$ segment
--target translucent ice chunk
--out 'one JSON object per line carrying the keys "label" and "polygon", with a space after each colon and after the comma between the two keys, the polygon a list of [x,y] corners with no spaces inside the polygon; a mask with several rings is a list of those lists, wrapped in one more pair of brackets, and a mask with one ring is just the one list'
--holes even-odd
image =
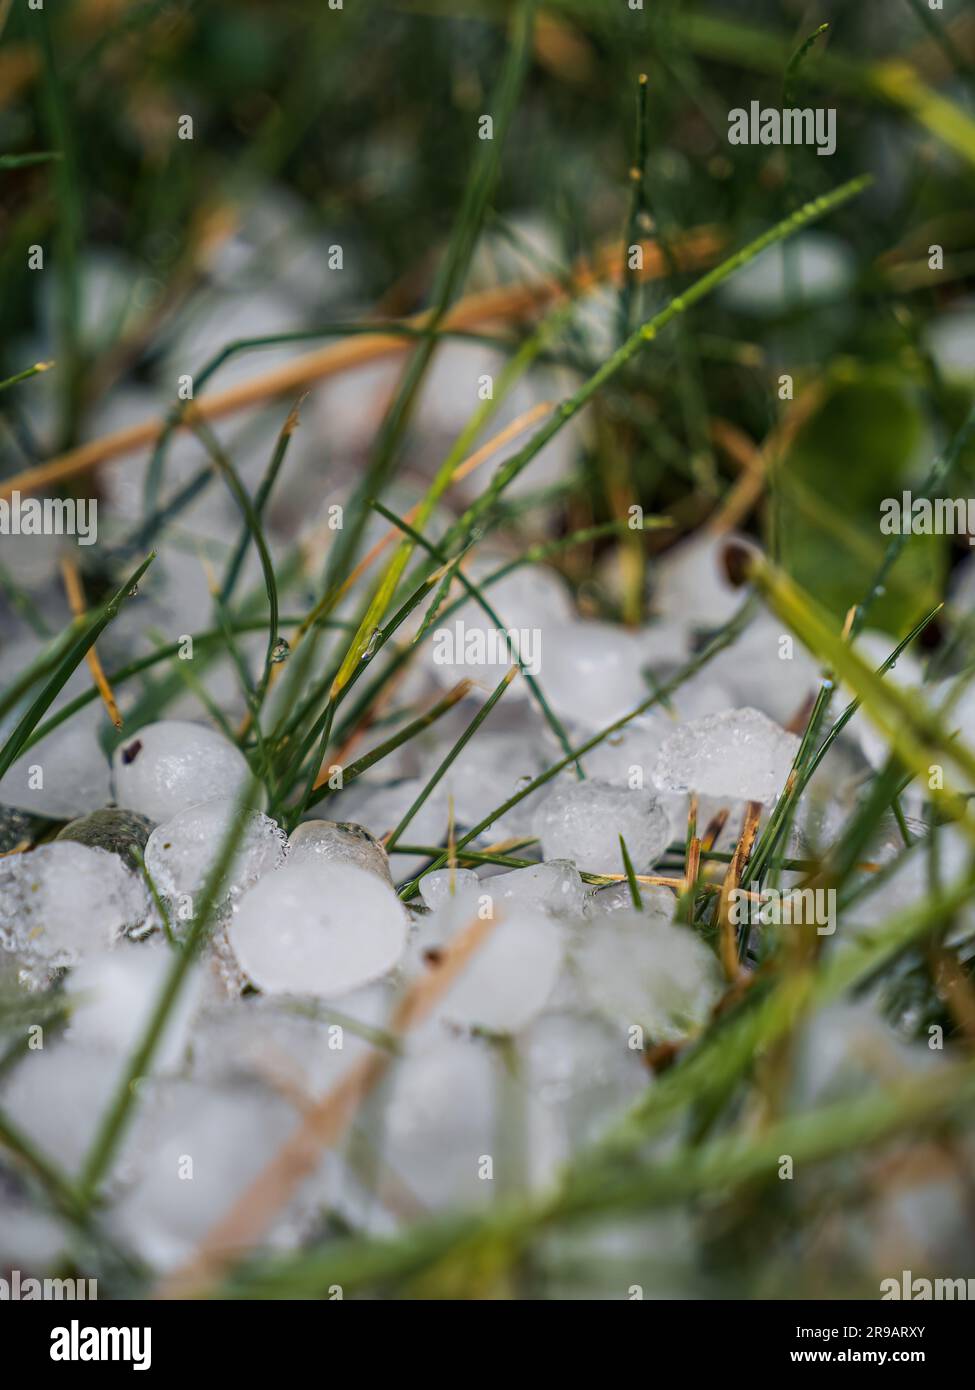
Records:
{"label": "translucent ice chunk", "polygon": [[618,913],[593,921],[579,936],[573,954],[583,987],[593,1006],[624,1030],[636,1024],[643,1028],[648,1041],[677,1041],[703,1026],[722,991],[722,974],[715,955],[689,927],[670,925],[640,913]]}
{"label": "translucent ice chunk", "polygon": [[655,785],[662,791],[686,792],[766,803],[774,800],[782,790],[799,746],[799,739],[753,708],[726,711],[679,725],[663,743],[654,776]]}
{"label": "translucent ice chunk", "polygon": [[51,966],[66,966],[109,945],[118,934],[145,918],[149,903],[143,883],[126,868],[119,857],[104,850],[65,841],[45,844],[32,851],[0,859],[0,946],[29,958],[43,960]]}
{"label": "translucent ice chunk", "polygon": [[421,896],[426,906],[433,910],[451,898],[471,892],[477,893],[479,886],[478,876],[471,870],[459,869],[440,869],[423,877],[419,885]]}
{"label": "translucent ice chunk", "polygon": [[171,720],[151,724],[141,729],[114,752],[113,767],[116,799],[120,805],[160,822],[191,806],[219,797],[234,798],[241,793],[249,778],[247,763],[240,751],[220,734],[207,726],[183,721]]}
{"label": "translucent ice chunk", "polygon": [[505,1034],[517,1032],[542,1011],[552,993],[563,963],[562,927],[549,916],[519,905],[501,909],[504,915],[475,952],[441,1000],[435,1012],[436,1016],[458,1026],[484,1029],[491,1033]]}
{"label": "translucent ice chunk", "polygon": [[284,833],[275,821],[260,812],[239,809],[233,798],[221,798],[190,807],[169,818],[151,833],[146,849],[146,865],[159,892],[174,900],[185,896],[191,899],[202,891],[233,822],[239,829],[234,858],[224,883],[224,897],[235,898],[260,878],[283,864],[287,854],[287,843]]}
{"label": "translucent ice chunk", "polygon": [[504,912],[506,903],[524,904],[543,908],[552,912],[572,917],[582,915],[586,894],[579,872],[572,863],[564,860],[552,860],[541,864],[518,869],[494,876],[484,882],[483,891],[489,894],[496,905]]}
{"label": "translucent ice chunk", "polygon": [[568,859],[584,871],[609,874],[624,872],[620,841],[622,834],[636,873],[646,873],[665,850],[671,836],[669,817],[653,793],[647,790],[630,790],[594,780],[578,783],[567,783],[550,794],[537,811],[534,820],[535,833],[540,838],[545,859]]}
{"label": "translucent ice chunk", "polygon": [[227,936],[243,971],[256,986],[267,993],[311,994],[326,998],[337,997],[385,974],[397,964],[406,943],[407,917],[393,890],[374,874],[351,864],[322,862],[287,867],[261,881],[241,898]]}
{"label": "translucent ice chunk", "polygon": [[324,820],[311,820],[300,824],[289,837],[290,850],[289,861],[291,865],[334,861],[354,864],[375,874],[392,884],[388,856],[382,844],[364,827],[355,823]]}

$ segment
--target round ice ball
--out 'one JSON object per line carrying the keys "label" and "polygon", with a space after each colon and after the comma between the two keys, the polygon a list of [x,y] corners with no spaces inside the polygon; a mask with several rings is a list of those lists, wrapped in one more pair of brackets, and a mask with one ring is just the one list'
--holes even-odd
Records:
{"label": "round ice ball", "polygon": [[374,873],[351,864],[324,862],[288,866],[262,880],[242,897],[228,931],[230,944],[246,976],[265,993],[289,993],[334,998],[380,977],[396,965],[406,945],[407,915],[395,892]]}
{"label": "round ice ball", "polygon": [[224,882],[221,898],[236,897],[265,874],[282,866],[289,850],[284,833],[274,820],[258,811],[240,808],[233,798],[220,798],[187,808],[157,826],[150,836],[146,848],[146,866],[159,892],[172,899],[185,895],[194,896],[202,891],[233,825],[237,827],[235,851]]}
{"label": "round ice ball", "polygon": [[221,734],[207,726],[179,720],[165,720],[148,725],[116,750],[113,759],[115,797],[120,806],[161,822],[181,811],[214,798],[240,796],[249,779],[248,765],[241,752]]}

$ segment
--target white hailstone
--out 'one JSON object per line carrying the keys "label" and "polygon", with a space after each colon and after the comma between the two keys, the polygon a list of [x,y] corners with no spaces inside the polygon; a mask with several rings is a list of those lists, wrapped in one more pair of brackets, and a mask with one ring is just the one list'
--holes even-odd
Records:
{"label": "white hailstone", "polygon": [[695,536],[666,551],[656,562],[653,593],[653,608],[665,620],[683,623],[687,629],[716,629],[731,619],[741,606],[743,599],[742,592],[730,584],[723,563],[722,556],[730,537]]}
{"label": "white hailstone", "polygon": [[809,230],[792,239],[786,247],[778,245],[769,248],[720,286],[719,296],[729,307],[763,317],[773,317],[787,310],[793,302],[805,303],[841,300],[855,277],[855,259],[848,245],[833,235],[822,231]]}
{"label": "white hailstone", "polygon": [[[89,958],[70,972],[65,989],[70,1015],[67,1037],[71,1042],[113,1049],[125,1056],[139,1043],[175,957],[166,945],[122,943],[113,950]],[[199,969],[194,969],[171,1010],[154,1056],[154,1069],[169,1070],[181,1064],[189,1039],[191,1025],[199,1003],[201,982]]]}
{"label": "white hailstone", "polygon": [[[873,768],[880,768],[886,762],[890,751],[889,741],[869,719],[862,709],[857,711],[847,725],[846,734],[856,739],[864,756]],[[869,630],[860,634],[853,645],[856,652],[874,672],[887,660],[897,644],[897,640],[886,633]],[[882,679],[901,690],[919,690],[923,683],[924,674],[922,664],[912,652],[904,651],[884,674]],[[854,698],[853,691],[844,686],[842,693],[843,703],[847,703]]]}
{"label": "white hailstone", "polygon": [[589,620],[578,620],[563,623],[544,634],[541,646],[541,660],[538,681],[553,710],[589,729],[601,728],[627,714],[649,697],[651,690],[641,671],[646,662],[638,636],[612,624]]}
{"label": "white hailstone", "polygon": [[33,814],[54,819],[73,819],[105,805],[111,798],[109,763],[97,740],[104,713],[98,706],[80,711],[18,757],[0,780],[0,801]]}
{"label": "white hailstone", "polygon": [[572,955],[584,991],[594,1008],[624,1030],[636,1025],[643,1028],[648,1042],[677,1041],[704,1026],[723,989],[722,972],[715,956],[690,927],[673,925],[635,911],[593,920],[579,935]]}
{"label": "white hailstone", "polygon": [[354,865],[327,861],[287,867],[265,878],[243,895],[228,929],[229,942],[246,976],[265,993],[307,994],[327,998],[340,996],[388,973],[398,962],[406,945],[407,915],[393,890],[374,874]]}
{"label": "white hailstone", "polygon": [[523,1078],[532,1103],[527,1109],[527,1150],[533,1186],[548,1185],[579,1148],[596,1141],[608,1123],[644,1093],[651,1080],[639,1050],[630,1049],[624,1036],[601,1017],[573,1012],[549,1012],[534,1021],[517,1042]]}
{"label": "white hailstone", "polygon": [[[435,886],[432,891],[436,904],[428,914],[415,917],[402,967],[407,977],[412,979],[425,974],[431,964],[439,960],[442,952],[454,936],[477,920],[491,914],[491,900],[484,885],[472,874],[470,879],[457,880],[453,893]],[[449,876],[449,870],[426,876],[420,880],[421,891],[430,878],[439,879]],[[470,871],[457,870],[458,876]]]}
{"label": "white hailstone", "polygon": [[557,921],[543,912],[512,903],[494,911],[499,919],[438,1003],[433,1016],[456,1026],[484,1029],[490,1033],[507,1034],[518,1032],[543,1010],[551,996],[562,967],[564,957],[562,931]]}
{"label": "white hailstone", "polygon": [[218,1220],[269,1162],[294,1129],[298,1119],[291,1105],[279,1096],[255,1086],[219,1087],[175,1079],[156,1085],[132,1135],[132,1146],[139,1159],[139,1178],[107,1215],[106,1226],[154,1267],[165,1272],[186,1260],[214,1222]]}
{"label": "white hailstone", "polygon": [[724,712],[678,725],[663,743],[654,776],[655,785],[662,791],[682,792],[766,803],[773,801],[781,792],[792,766],[800,741],[757,710],[745,708]]}
{"label": "white hailstone", "polygon": [[569,859],[585,872],[612,874],[625,872],[620,843],[622,835],[635,872],[646,873],[665,850],[671,838],[670,819],[655,795],[648,790],[630,790],[594,780],[578,783],[565,783],[550,794],[536,812],[533,829],[541,842],[544,859]]}
{"label": "white hailstone", "polygon": [[502,1168],[499,1147],[505,1140],[499,1129],[502,1089],[508,1084],[495,1050],[478,1040],[452,1037],[449,1033],[439,1038],[436,1046],[409,1051],[392,1069],[383,1107],[370,1118],[373,1139],[390,1171],[427,1209],[442,1210],[458,1205],[491,1204],[501,1172],[494,1172],[492,1181],[482,1180],[484,1156],[491,1158],[496,1169]]}
{"label": "white hailstone", "polygon": [[[635,909],[629,883],[622,881],[596,890],[587,900],[586,915],[592,919],[623,912],[630,913]],[[640,884],[639,890],[643,913],[667,923],[672,922],[677,901],[674,892],[665,886]]]}
{"label": "white hailstone", "polygon": [[465,896],[472,892],[476,895],[479,890],[479,880],[475,871],[459,868],[438,870],[424,876],[419,883],[420,894],[425,905],[433,911],[454,897]]}
{"label": "white hailstone", "polygon": [[334,862],[350,863],[369,871],[391,884],[389,858],[383,845],[364,827],[355,823],[324,820],[311,820],[298,825],[289,838],[289,864],[294,865],[309,863]]}
{"label": "white hailstone", "polygon": [[52,1155],[66,1172],[74,1173],[80,1168],[115,1092],[126,1058],[114,1052],[88,1047],[66,1040],[45,1043],[42,1048],[28,1051],[0,1086],[0,1106],[5,1116],[35,1144],[41,1152]]}
{"label": "white hailstone", "polygon": [[285,861],[288,850],[285,834],[275,821],[258,811],[241,809],[233,798],[220,798],[187,808],[158,825],[149,838],[145,852],[146,866],[159,892],[170,899],[193,898],[202,891],[216,863],[232,825],[237,827],[234,856],[224,882],[222,899],[235,898],[264,875],[280,867]]}
{"label": "white hailstone", "polygon": [[942,373],[949,377],[967,381],[971,379],[972,363],[975,358],[975,299],[967,298],[957,302],[950,311],[940,313],[934,317],[926,333],[926,343],[928,349]]}
{"label": "white hailstone", "polygon": [[221,734],[207,726],[184,721],[166,720],[145,726],[116,750],[113,759],[115,798],[121,807],[138,812],[159,823],[189,807],[217,797],[234,797],[242,793],[249,780],[248,766],[241,752]]}
{"label": "white hailstone", "polygon": [[139,923],[148,913],[148,898],[142,881],[129,871],[117,855],[70,841],[57,841],[28,852],[0,859],[0,946],[55,967],[69,965],[108,946],[123,930]]}
{"label": "white hailstone", "polygon": [[[755,708],[782,724],[788,723],[815,693],[821,674],[814,659],[803,645],[770,614],[763,612],[756,616],[736,641],[713,658],[704,674],[726,689],[731,697],[709,709],[681,712],[683,718],[695,718],[735,706]],[[681,690],[673,698],[679,709]]]}
{"label": "white hailstone", "polygon": [[620,729],[609,735],[579,758],[588,777],[618,786],[638,788],[652,785],[652,775],[663,740],[674,727],[673,719],[658,709],[653,709],[646,714],[633,718]]}
{"label": "white hailstone", "polygon": [[495,906],[503,912],[508,910],[507,904],[524,904],[540,907],[555,914],[575,917],[582,916],[586,898],[586,891],[579,873],[575,866],[567,860],[550,860],[545,862],[493,876],[482,884],[483,890],[489,894]]}

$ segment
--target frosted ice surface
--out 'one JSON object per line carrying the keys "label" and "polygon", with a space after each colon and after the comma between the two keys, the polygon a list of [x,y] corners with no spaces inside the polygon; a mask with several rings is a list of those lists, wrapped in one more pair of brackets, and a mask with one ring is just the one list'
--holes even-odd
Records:
{"label": "frosted ice surface", "polygon": [[465,896],[472,892],[476,894],[479,890],[478,875],[471,870],[458,868],[453,869],[445,868],[426,875],[420,880],[419,886],[420,894],[426,906],[433,910],[452,897]]}
{"label": "frosted ice surface", "polygon": [[593,921],[578,937],[573,953],[583,989],[594,1007],[624,1030],[635,1024],[644,1028],[648,1042],[677,1041],[703,1026],[723,989],[722,974],[715,955],[689,927],[670,925],[637,912],[620,912]]}
{"label": "frosted ice surface", "polygon": [[144,1105],[131,1143],[139,1156],[139,1179],[107,1216],[108,1226],[150,1263],[165,1271],[189,1257],[195,1246],[281,1147],[298,1122],[295,1110],[283,1099],[260,1086],[206,1086],[192,1081],[170,1081],[155,1085],[150,1104]]}
{"label": "frosted ice surface", "polygon": [[[65,989],[71,1017],[67,1035],[71,1042],[110,1048],[122,1054],[130,1053],[142,1037],[174,958],[172,950],[161,943],[139,944],[123,943],[110,951],[88,958],[70,973]],[[185,1054],[193,1019],[199,1004],[201,979],[199,969],[194,969],[171,1010],[154,1058],[154,1069],[167,1070],[178,1066]]]}
{"label": "frosted ice surface", "polygon": [[757,710],[745,708],[727,711],[679,725],[664,742],[654,775],[655,784],[661,791],[686,792],[766,803],[774,800],[782,790],[799,746],[799,740]]}
{"label": "frosted ice surface", "polygon": [[578,871],[570,861],[551,860],[538,865],[533,865],[497,875],[484,881],[482,891],[489,894],[497,907],[503,912],[508,910],[507,904],[525,904],[543,908],[554,913],[572,917],[581,916],[584,908],[586,892]]}
{"label": "frosted ice surface", "polygon": [[672,835],[669,817],[655,795],[647,790],[630,790],[594,780],[566,784],[551,793],[537,811],[534,820],[534,829],[541,842],[545,859],[568,859],[584,872],[611,874],[624,872],[619,836],[623,836],[636,873],[646,873],[664,851]]}
{"label": "frosted ice surface", "polygon": [[[634,905],[628,882],[622,881],[596,890],[587,901],[587,916],[597,918],[621,912],[632,912]],[[673,920],[677,900],[673,891],[665,886],[641,884],[639,888],[643,913],[669,923]]]}
{"label": "frosted ice surface", "polygon": [[564,959],[562,928],[555,920],[540,911],[514,903],[495,910],[500,919],[479,946],[438,1004],[434,1015],[458,1026],[483,1028],[491,1033],[505,1034],[517,1032],[541,1012],[552,993]]}
{"label": "frosted ice surface", "polygon": [[555,713],[590,729],[600,728],[629,713],[652,693],[640,670],[647,663],[639,637],[610,623],[578,620],[561,624],[544,634],[538,682]]}
{"label": "frosted ice surface", "polygon": [[456,1204],[482,1204],[491,1202],[495,1183],[479,1179],[481,1156],[498,1154],[500,1095],[504,1080],[495,1051],[477,1040],[460,1039],[444,1034],[435,1047],[410,1052],[394,1066],[383,1107],[373,1117],[374,1138],[392,1172],[417,1199],[430,1209],[441,1210]]}
{"label": "frosted ice surface", "polygon": [[118,934],[142,920],[148,912],[148,898],[142,881],[126,869],[119,856],[66,840],[43,845],[32,851],[0,859],[0,944],[6,949],[57,967],[72,964],[85,956],[109,946]]}
{"label": "frosted ice surface", "polygon": [[674,720],[666,714],[654,710],[631,720],[619,730],[609,735],[580,758],[588,778],[628,787],[638,778],[638,784],[649,786],[664,737],[674,728]]}
{"label": "frosted ice surface", "polygon": [[150,836],[146,849],[146,865],[159,892],[171,899],[200,894],[215,864],[232,823],[239,827],[235,854],[224,883],[223,897],[235,898],[262,876],[282,866],[287,854],[287,842],[284,833],[275,821],[258,811],[240,809],[233,798],[220,798],[181,811],[157,826]]}
{"label": "frosted ice surface", "polygon": [[191,806],[219,797],[235,797],[241,794],[250,779],[247,764],[241,752],[221,734],[207,726],[178,720],[169,720],[150,724],[141,729],[116,750],[113,760],[115,798],[121,806],[160,822]]}
{"label": "frosted ice surface", "polygon": [[[466,746],[447,772],[437,790],[453,796],[456,823],[464,828],[475,825],[537,776],[543,767],[540,744],[518,733],[486,732],[474,737]],[[493,824],[486,833],[496,839],[530,832],[531,813],[542,795],[539,790],[524,798]],[[429,761],[428,776],[443,758],[443,749]],[[414,835],[411,826],[403,839]]]}
{"label": "frosted ice surface", "polygon": [[407,914],[392,889],[374,874],[349,863],[327,862],[286,867],[261,881],[241,898],[227,935],[242,969],[256,986],[267,993],[309,994],[327,998],[339,996],[385,974],[397,964],[406,944]]}
{"label": "frosted ice surface", "polygon": [[288,862],[292,865],[321,862],[341,862],[354,864],[377,875],[391,884],[389,858],[383,845],[364,827],[355,823],[324,820],[312,820],[301,823],[289,837],[290,850]]}

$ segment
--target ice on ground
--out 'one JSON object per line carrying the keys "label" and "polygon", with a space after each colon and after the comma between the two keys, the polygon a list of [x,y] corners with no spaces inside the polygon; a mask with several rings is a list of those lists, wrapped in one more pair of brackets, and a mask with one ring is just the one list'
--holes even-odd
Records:
{"label": "ice on ground", "polygon": [[119,747],[113,757],[115,797],[120,806],[137,812],[157,822],[163,822],[180,811],[218,797],[233,798],[241,795],[249,781],[249,770],[243,754],[221,734],[207,726],[179,720],[164,720],[145,726]]}
{"label": "ice on ground", "polygon": [[[629,883],[624,881],[598,889],[590,896],[586,905],[587,916],[593,919],[622,912],[633,912],[634,905]],[[673,891],[665,886],[641,884],[639,890],[643,913],[668,923],[672,922],[677,900]]]}
{"label": "ice on ground", "polygon": [[[394,830],[426,784],[423,778],[414,778],[370,791],[363,797],[354,795],[355,787],[351,788],[354,819],[380,839]],[[439,787],[422,805],[410,823],[402,839],[408,844],[439,846],[443,844],[449,815],[446,800]],[[429,862],[429,857],[404,854],[394,849],[390,859],[394,881],[399,882],[415,874]]]}
{"label": "ice on ground", "polygon": [[542,908],[558,915],[577,918],[583,914],[586,897],[586,891],[576,866],[567,860],[550,860],[539,864],[517,869],[490,877],[483,882],[482,891],[489,894],[496,907],[503,913],[508,910],[507,904],[524,904]]}
{"label": "ice on ground", "polygon": [[395,1066],[382,1104],[370,1114],[367,1135],[372,1135],[389,1168],[410,1195],[430,1209],[440,1211],[459,1205],[483,1205],[492,1202],[496,1183],[481,1180],[485,1155],[499,1167],[499,1148],[504,1138],[500,1124],[502,1088],[507,1084],[496,1050],[478,1040],[462,1039],[443,1034],[436,1046],[408,1052]]}
{"label": "ice on ground", "polygon": [[544,859],[569,859],[583,872],[612,874],[625,873],[620,844],[621,834],[636,873],[647,873],[666,848],[671,838],[670,817],[650,790],[630,790],[593,780],[578,783],[565,783],[550,794],[535,813],[534,830],[541,842]]}
{"label": "ice on ground", "polygon": [[[116,1090],[125,1058],[114,1052],[59,1039],[35,1051],[28,1051],[0,1087],[0,1106],[10,1121],[44,1153],[53,1157],[68,1174],[78,1172]],[[115,1171],[124,1163],[129,1145],[125,1141]]]}
{"label": "ice on ground", "polygon": [[243,895],[228,929],[229,942],[246,976],[260,989],[269,994],[283,993],[335,998],[384,975],[398,963],[406,944],[407,914],[392,889],[374,874],[352,864],[321,862],[287,867],[265,878]]}
{"label": "ice on ground", "polygon": [[104,808],[84,817],[73,820],[60,831],[56,837],[57,841],[71,841],[116,854],[133,867],[137,867],[137,862],[131,852],[133,847],[143,853],[154,824],[149,819],[133,812],[109,808]]}
{"label": "ice on ground", "polygon": [[344,996],[334,1010],[329,1005],[251,995],[206,1013],[195,1025],[192,1042],[192,1076],[197,1080],[220,1084],[230,1081],[261,1080],[283,1094],[310,1100],[318,1099],[338,1083],[350,1065],[372,1047],[366,1039],[370,1029],[385,1027],[392,1007],[391,987],[379,982]]}
{"label": "ice on ground", "polygon": [[652,606],[665,620],[682,622],[689,631],[716,629],[731,619],[743,603],[742,592],[729,584],[721,558],[730,537],[703,536],[686,540],[664,553],[656,563]]}
{"label": "ice on ground", "polygon": [[663,740],[674,729],[674,720],[662,711],[653,710],[627,722],[621,729],[610,734],[579,759],[588,778],[624,787],[649,786]]}
{"label": "ice on ground", "polygon": [[624,1031],[635,1025],[643,1029],[648,1043],[678,1041],[704,1026],[723,989],[722,971],[715,956],[690,927],[670,925],[640,912],[620,912],[595,920],[579,933],[571,957],[591,1006]]}
{"label": "ice on ground", "polygon": [[285,834],[275,821],[258,811],[241,809],[232,797],[208,801],[181,811],[157,826],[150,836],[146,848],[146,865],[158,891],[171,900],[192,899],[202,892],[232,826],[237,826],[234,856],[224,880],[220,901],[236,898],[260,878],[278,868],[285,862],[288,850]]}
{"label": "ice on ground", "polygon": [[678,725],[663,743],[654,776],[655,785],[662,791],[685,792],[765,803],[773,801],[780,793],[790,772],[800,741],[756,709],[744,708],[724,712]]}
{"label": "ice on ground", "polygon": [[106,947],[121,933],[144,919],[149,909],[148,897],[143,882],[128,870],[117,855],[69,841],[60,841],[42,845],[34,850],[0,859],[0,946],[30,959],[43,961],[50,967],[66,966]]}
{"label": "ice on ground", "polygon": [[652,693],[641,669],[646,663],[639,637],[613,624],[590,620],[561,623],[543,635],[538,682],[554,712],[589,729],[601,728],[631,712]]}
{"label": "ice on ground", "polygon": [[533,1187],[547,1186],[580,1148],[597,1140],[611,1119],[618,1116],[644,1092],[651,1080],[639,1049],[630,1049],[620,1032],[598,1016],[567,1012],[549,1012],[534,1021],[517,1042],[525,1086],[532,1102],[527,1112],[527,1146]]}
{"label": "ice on ground", "polygon": [[153,1266],[165,1272],[187,1259],[208,1230],[227,1210],[279,1150],[297,1124],[296,1111],[284,1099],[256,1086],[216,1087],[183,1080],[156,1083],[150,1102],[141,1109],[139,1126],[133,1131],[132,1148],[138,1154],[139,1178],[107,1215],[106,1227]]}
{"label": "ice on ground", "polygon": [[111,800],[110,773],[109,763],[98,742],[98,734],[104,721],[104,714],[100,707],[92,707],[80,711],[18,757],[0,780],[0,800],[16,808],[50,819],[67,819],[84,815]]}
{"label": "ice on ground", "polygon": [[459,868],[445,868],[426,875],[419,881],[419,891],[425,905],[433,911],[452,898],[466,896],[473,892],[475,896],[479,890],[479,880],[477,874],[471,870]]}
{"label": "ice on ground", "polygon": [[564,960],[562,928],[553,918],[535,909],[512,903],[495,910],[499,919],[441,999],[433,1016],[457,1026],[483,1029],[492,1034],[515,1034],[542,1012],[553,991]]}
{"label": "ice on ground", "polygon": [[[86,959],[70,973],[65,987],[70,1016],[67,1038],[73,1043],[113,1049],[122,1055],[130,1054],[141,1039],[175,958],[172,949],[161,943],[142,945],[123,943],[112,950]],[[199,968],[194,968],[171,1010],[154,1055],[153,1070],[170,1070],[179,1066],[186,1052],[191,1026],[200,1002],[201,980]]]}
{"label": "ice on ground", "polygon": [[375,874],[392,885],[388,856],[384,847],[365,827],[354,823],[325,820],[310,820],[298,825],[289,838],[289,864],[294,865],[310,863],[333,862],[350,863]]}

